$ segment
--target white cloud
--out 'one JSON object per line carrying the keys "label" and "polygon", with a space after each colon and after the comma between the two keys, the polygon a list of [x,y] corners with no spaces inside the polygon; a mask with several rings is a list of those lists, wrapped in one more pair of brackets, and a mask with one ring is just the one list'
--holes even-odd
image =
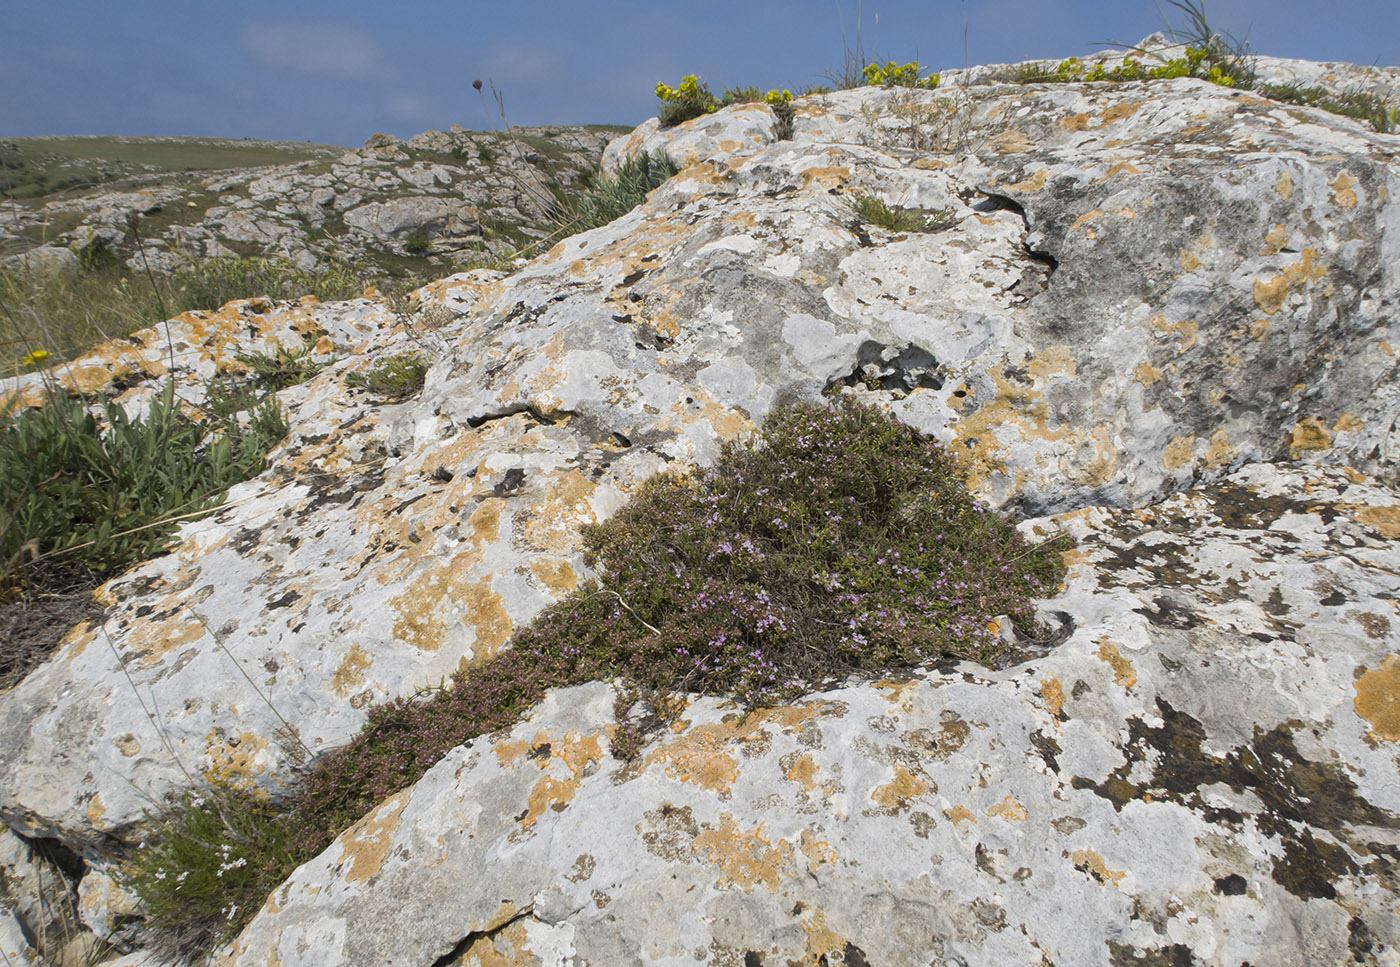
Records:
{"label": "white cloud", "polygon": [[406,121],[415,121],[425,116],[426,112],[424,105],[420,99],[411,95],[399,94],[389,98],[387,105],[388,112],[395,120]]}
{"label": "white cloud", "polygon": [[363,76],[373,72],[378,59],[379,46],[374,36],[366,31],[331,23],[284,23],[280,24],[248,24],[239,30],[239,44],[244,51],[270,67],[295,73],[310,75],[348,77]]}

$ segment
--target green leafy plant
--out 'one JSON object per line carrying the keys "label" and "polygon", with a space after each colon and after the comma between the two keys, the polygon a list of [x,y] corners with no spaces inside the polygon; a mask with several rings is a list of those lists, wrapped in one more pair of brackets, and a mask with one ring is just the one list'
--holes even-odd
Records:
{"label": "green leafy plant", "polygon": [[685,75],[678,87],[673,88],[663,82],[658,83],[655,89],[656,96],[662,103],[657,115],[662,128],[668,128],[715,111],[720,104],[697,75]]}
{"label": "green leafy plant", "polygon": [[757,86],[746,86],[737,88],[726,88],[720,98],[720,106],[728,106],[733,104],[758,102],[763,100],[763,94]]}
{"label": "green leafy plant", "polygon": [[411,352],[388,357],[378,365],[363,372],[349,372],[345,378],[345,385],[350,388],[364,388],[382,396],[395,398],[410,395],[422,388],[429,363],[421,353]]}
{"label": "green leafy plant", "polygon": [[865,65],[862,72],[865,83],[872,86],[901,87],[919,88],[932,90],[939,86],[940,78],[938,73],[920,77],[921,66],[916,62],[910,62],[900,66],[894,61],[890,61],[883,65],[872,63]]}
{"label": "green leafy plant", "polygon": [[910,209],[889,205],[878,195],[860,192],[849,197],[848,204],[863,221],[897,232],[925,232],[937,230],[948,225],[953,213],[951,207],[934,210]]}
{"label": "green leafy plant", "polygon": [[101,421],[80,401],[57,398],[43,407],[0,417],[0,493],[6,496],[0,512],[0,584],[20,580],[20,573],[2,563],[24,559],[20,549],[32,548],[31,559],[106,575],[164,550],[180,521],[207,512],[219,503],[228,487],[261,471],[268,451],[288,430],[274,399],[259,408],[245,426],[227,414],[187,415],[168,387],[143,417],[131,417],[115,402],[105,402]]}
{"label": "green leafy plant", "polygon": [[329,359],[319,361],[314,358],[315,346],[308,345],[297,350],[278,346],[273,354],[254,353],[236,355],[235,359],[246,366],[258,386],[264,390],[274,392],[306,382],[333,362]]}
{"label": "green leafy plant", "polygon": [[228,786],[212,785],[188,792],[154,815],[148,814],[147,840],[123,867],[120,875],[126,887],[140,896],[146,924],[154,929],[148,951],[164,962],[190,962],[227,942],[263,905],[271,883],[279,882],[292,867],[294,834],[287,813],[263,798]]}

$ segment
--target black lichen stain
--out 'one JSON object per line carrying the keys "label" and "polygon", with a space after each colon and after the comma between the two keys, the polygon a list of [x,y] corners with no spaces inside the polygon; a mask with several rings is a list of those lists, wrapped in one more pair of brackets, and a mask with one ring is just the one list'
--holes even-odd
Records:
{"label": "black lichen stain", "polygon": [[1246,894],[1247,888],[1247,882],[1244,877],[1237,874],[1231,874],[1214,880],[1214,892],[1221,895],[1233,896]]}
{"label": "black lichen stain", "polygon": [[1110,964],[1114,967],[1192,967],[1201,963],[1192,954],[1190,948],[1182,944],[1174,944],[1168,947],[1145,949],[1109,940]]}
{"label": "black lichen stain", "polygon": [[[1298,751],[1292,731],[1302,725],[1291,721],[1266,731],[1256,728],[1253,740],[1220,758],[1203,751],[1205,732],[1199,721],[1158,699],[1163,724],[1150,727],[1140,719],[1130,720],[1125,763],[1099,784],[1079,777],[1072,781],[1075,788],[1090,789],[1120,810],[1127,801],[1166,800],[1188,807],[1209,822],[1240,830],[1247,818],[1282,844],[1283,854],[1273,859],[1272,879],[1301,898],[1335,898],[1337,879],[1363,872],[1377,877],[1382,886],[1395,890],[1400,847],[1361,840],[1354,831],[1359,828],[1400,830],[1400,818],[1362,798],[1350,776],[1330,763],[1309,761]],[[1247,816],[1235,809],[1208,805],[1200,794],[1201,787],[1222,784],[1239,793],[1249,792],[1261,802],[1260,810]],[[1155,761],[1150,779],[1139,782],[1128,777],[1141,774],[1138,764]]]}

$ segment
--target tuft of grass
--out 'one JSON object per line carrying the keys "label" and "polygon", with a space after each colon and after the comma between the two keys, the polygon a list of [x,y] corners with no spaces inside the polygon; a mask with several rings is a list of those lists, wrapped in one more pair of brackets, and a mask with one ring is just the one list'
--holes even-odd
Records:
{"label": "tuft of grass", "polygon": [[863,221],[897,232],[923,232],[934,231],[947,226],[953,213],[951,208],[932,210],[910,209],[890,205],[877,195],[863,192],[854,194],[847,200],[850,207]]}
{"label": "tuft of grass", "polygon": [[754,441],[727,445],[712,469],[654,477],[613,519],[584,531],[586,558],[598,576],[549,608],[513,636],[510,647],[453,675],[450,684],[373,707],[359,735],[314,765],[281,819],[262,815],[257,826],[218,827],[235,821],[217,799],[187,797],[156,834],[162,845],[131,883],[143,900],[170,913],[163,930],[240,929],[258,907],[209,892],[189,901],[186,914],[175,901],[170,879],[187,870],[183,883],[210,884],[242,856],[250,881],[238,896],[262,896],[384,798],[412,784],[457,745],[517,723],[552,688],[615,678],[623,683],[616,706],[623,723],[613,753],[624,758],[636,753],[649,728],[665,723],[680,691],[720,695],[757,705],[777,703],[856,674],[906,666],[952,655],[998,665],[1008,657],[995,618],[1031,623],[1034,598],[1054,592],[1065,572],[1057,547],[1027,544],[1010,520],[987,510],[966,492],[952,460],[933,440],[848,397],[831,406],[799,405],[776,410]]}
{"label": "tuft of grass", "polygon": [[358,297],[363,292],[367,279],[352,266],[344,263],[335,263],[318,272],[310,272],[297,267],[285,259],[228,256],[202,260],[176,272],[171,282],[174,311],[217,308],[232,300],[259,296],[277,300],[295,299],[310,294],[322,302]]}
{"label": "tuft of grass", "polygon": [[1400,106],[1392,107],[1380,97],[1370,93],[1357,91],[1337,93],[1322,87],[1305,87],[1296,84],[1288,85],[1260,84],[1256,89],[1257,93],[1272,99],[1305,106],[1314,106],[1335,114],[1352,118],[1370,124],[1378,133],[1391,133],[1400,130]]}
{"label": "tuft of grass", "polygon": [[346,374],[344,382],[347,388],[364,388],[384,397],[397,398],[411,395],[422,388],[428,367],[427,359],[421,353],[411,352],[389,357],[376,366],[363,372],[351,372]]}
{"label": "tuft of grass", "polygon": [[624,161],[610,177],[595,171],[581,179],[582,192],[558,194],[552,216],[562,229],[554,238],[562,238],[610,223],[626,214],[642,203],[648,194],[678,172],[678,168],[663,151],[643,153]]}

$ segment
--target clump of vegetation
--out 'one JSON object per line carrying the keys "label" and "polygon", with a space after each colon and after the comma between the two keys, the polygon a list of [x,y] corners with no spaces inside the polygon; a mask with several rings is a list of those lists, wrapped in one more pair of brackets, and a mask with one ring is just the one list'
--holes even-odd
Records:
{"label": "clump of vegetation", "polygon": [[0,586],[18,583],[27,570],[42,563],[50,567],[81,569],[101,577],[164,550],[179,523],[216,507],[228,487],[261,471],[268,451],[288,430],[274,398],[265,401],[245,424],[229,412],[189,416],[168,386],[143,417],[130,417],[116,402],[105,402],[101,421],[80,401],[58,398],[41,408],[0,416],[0,493],[6,496],[0,511]]}
{"label": "clump of vegetation", "polygon": [[274,392],[304,383],[328,366],[332,360],[317,361],[314,357],[315,346],[307,345],[295,350],[279,346],[273,354],[254,353],[236,355],[234,359],[247,366],[255,383],[266,391]]}
{"label": "clump of vegetation", "polygon": [[934,210],[910,209],[890,205],[877,195],[863,192],[853,194],[848,200],[848,204],[863,221],[897,232],[924,232],[935,231],[948,225],[953,213],[951,207]]}
{"label": "clump of vegetation", "polygon": [[611,176],[596,172],[580,178],[580,191],[558,193],[553,213],[555,221],[562,226],[559,237],[564,237],[607,224],[628,213],[644,201],[648,193],[658,187],[680,170],[662,150],[651,153],[643,153],[622,162]]}
{"label": "clump of vegetation", "polygon": [[299,298],[309,294],[323,302],[352,298],[361,294],[368,280],[352,266],[344,263],[334,263],[319,271],[312,272],[299,268],[286,259],[227,256],[201,260],[177,271],[171,281],[174,297],[171,303],[175,311],[217,308],[232,300],[260,296],[276,300]]}
{"label": "clump of vegetation", "polygon": [[384,397],[397,398],[410,395],[422,389],[429,363],[421,353],[411,352],[389,357],[376,366],[363,372],[349,372],[344,379],[345,385],[350,388],[364,388]]}
{"label": "clump of vegetation", "polygon": [[1352,92],[1336,93],[1325,88],[1314,86],[1261,84],[1256,88],[1257,92],[1272,99],[1305,106],[1315,106],[1332,113],[1348,117],[1368,123],[1379,133],[1392,133],[1400,130],[1400,106],[1390,106],[1382,98],[1367,92]]}
{"label": "clump of vegetation", "polygon": [[225,786],[212,786],[189,792],[156,816],[149,816],[148,843],[137,849],[122,873],[126,886],[141,897],[146,924],[153,928],[150,952],[163,962],[187,962],[226,943],[263,906],[271,882],[280,881],[293,866],[293,833],[287,814],[261,797]]}
{"label": "clump of vegetation", "polygon": [[872,63],[866,64],[861,73],[867,85],[874,86],[919,88],[932,90],[939,86],[940,78],[936,73],[921,77],[920,72],[922,68],[917,62],[911,62],[901,65],[892,60],[883,65]]}
{"label": "clump of vegetation", "polygon": [[[613,752],[624,758],[637,752],[648,724],[660,724],[677,692],[699,692],[761,705],[779,702],[847,677],[954,655],[997,665],[1008,657],[994,618],[1031,623],[1033,598],[1053,592],[1065,571],[1057,547],[1027,544],[1011,521],[985,509],[966,492],[950,457],[930,438],[848,398],[831,406],[799,405],[774,412],[757,441],[728,445],[711,469],[656,477],[617,516],[584,532],[586,558],[599,576],[546,610],[512,638],[511,647],[454,675],[448,686],[374,707],[354,741],[317,762],[290,805],[291,823],[264,817],[269,843],[239,842],[225,854],[217,827],[223,806],[186,797],[160,829],[178,842],[195,839],[199,848],[164,847],[133,882],[147,905],[181,915],[174,870],[189,871],[184,883],[211,883],[241,857],[262,879],[239,895],[263,895],[384,798],[412,784],[458,744],[517,723],[552,688],[614,678],[624,683],[616,706],[624,723]],[[219,930],[239,928],[256,910],[243,902],[231,914],[213,893],[187,910]],[[638,720],[630,713],[640,703],[652,713]]]}
{"label": "clump of vegetation", "polygon": [[432,237],[423,231],[418,230],[410,232],[404,236],[402,243],[405,253],[416,256],[426,255],[432,248]]}
{"label": "clump of vegetation", "polygon": [[656,96],[662,103],[657,116],[662,128],[668,128],[703,115],[714,112],[719,106],[719,102],[697,75],[685,75],[678,87],[673,88],[663,82],[658,83],[655,89]]}
{"label": "clump of vegetation", "polygon": [[1109,67],[1100,62],[1091,67],[1072,56],[1050,69],[1038,64],[1022,65],[1017,74],[1017,80],[1023,83],[1050,82],[1062,83],[1075,82],[1099,82],[1103,81],[1119,83],[1152,79],[1168,79],[1180,77],[1197,77],[1218,85],[1230,87],[1237,87],[1237,77],[1226,73],[1218,64],[1209,63],[1209,51],[1205,48],[1187,47],[1184,57],[1173,59],[1157,67],[1145,68],[1139,60],[1126,56],[1120,65]]}

